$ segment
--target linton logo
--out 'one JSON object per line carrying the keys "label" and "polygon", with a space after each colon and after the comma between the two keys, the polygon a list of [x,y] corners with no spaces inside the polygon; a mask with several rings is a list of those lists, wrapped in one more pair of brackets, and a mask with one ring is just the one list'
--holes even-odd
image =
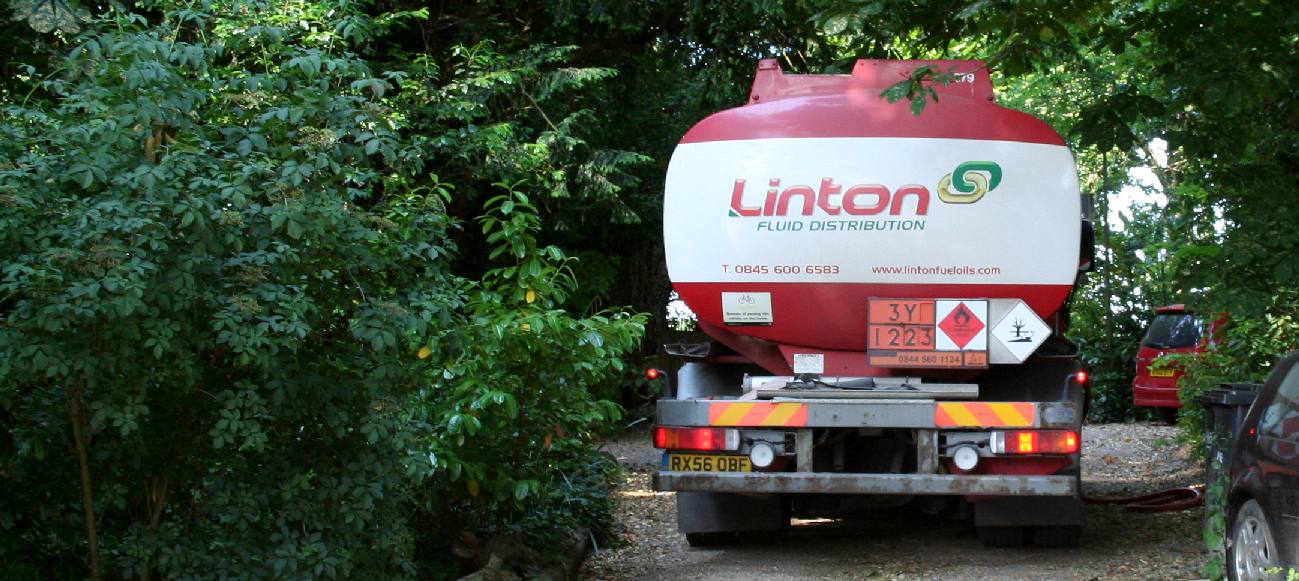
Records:
{"label": "linton logo", "polygon": [[913,207],[916,215],[927,215],[930,196],[929,190],[921,185],[905,185],[892,192],[885,185],[873,184],[860,184],[845,188],[830,178],[822,178],[818,190],[806,185],[793,185],[781,189],[781,179],[773,178],[769,180],[763,205],[750,207],[744,205],[746,180],[738,179],[734,182],[731,200],[730,217],[788,216],[793,203],[795,215],[810,216],[818,209],[825,215],[836,216],[843,214],[854,216],[868,216],[880,214],[887,210],[889,215],[898,215],[902,212],[904,203],[909,197],[914,199]]}
{"label": "linton logo", "polygon": [[995,189],[1000,183],[1002,176],[1002,171],[999,165],[990,161],[969,161],[958,165],[954,172],[944,176],[938,186],[938,196],[943,202],[955,204],[967,204],[977,202],[987,193]]}
{"label": "linton logo", "polygon": [[[807,185],[793,185],[782,188],[780,178],[770,179],[761,205],[745,206],[746,179],[734,180],[729,213],[730,217],[759,217],[812,216],[818,213],[829,216],[872,216],[886,213],[892,216],[900,216],[909,206],[915,216],[924,216],[928,214],[931,192],[926,186],[914,184],[904,185],[894,190],[880,184],[860,184],[846,187],[827,177],[822,179],[817,189]],[[942,178],[938,186],[938,198],[948,204],[968,204],[976,202],[999,185],[1002,178],[1002,170],[997,163],[989,161],[969,161],[958,165],[956,169]]]}

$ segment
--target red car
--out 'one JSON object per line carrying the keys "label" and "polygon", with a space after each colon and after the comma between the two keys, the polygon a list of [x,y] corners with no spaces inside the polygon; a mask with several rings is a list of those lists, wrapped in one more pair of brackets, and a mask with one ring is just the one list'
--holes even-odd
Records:
{"label": "red car", "polygon": [[1204,351],[1205,344],[1204,337],[1205,323],[1182,304],[1176,304],[1158,308],[1137,353],[1136,366],[1136,375],[1133,381],[1133,401],[1136,406],[1157,407],[1166,420],[1173,420],[1181,403],[1178,396],[1178,380],[1185,373],[1174,365],[1154,365],[1155,361],[1164,355]]}

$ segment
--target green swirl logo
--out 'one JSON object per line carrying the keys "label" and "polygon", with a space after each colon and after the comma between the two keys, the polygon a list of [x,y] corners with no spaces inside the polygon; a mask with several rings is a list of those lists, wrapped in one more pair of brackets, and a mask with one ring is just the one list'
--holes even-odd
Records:
{"label": "green swirl logo", "polygon": [[999,185],[1002,178],[1002,170],[997,163],[989,161],[968,161],[958,165],[953,172],[944,176],[938,186],[938,195],[941,200],[947,203],[960,204],[967,204],[977,202],[987,193],[993,190]]}

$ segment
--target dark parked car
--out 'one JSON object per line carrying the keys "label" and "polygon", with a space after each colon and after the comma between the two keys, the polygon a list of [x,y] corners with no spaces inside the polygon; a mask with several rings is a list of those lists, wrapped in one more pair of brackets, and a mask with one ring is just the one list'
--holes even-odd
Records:
{"label": "dark parked car", "polygon": [[[1230,472],[1228,570],[1230,578],[1239,580],[1286,579],[1287,568],[1299,568],[1299,365],[1299,351],[1285,357],[1277,364],[1246,415],[1233,450]],[[1268,572],[1279,568],[1279,573]]]}

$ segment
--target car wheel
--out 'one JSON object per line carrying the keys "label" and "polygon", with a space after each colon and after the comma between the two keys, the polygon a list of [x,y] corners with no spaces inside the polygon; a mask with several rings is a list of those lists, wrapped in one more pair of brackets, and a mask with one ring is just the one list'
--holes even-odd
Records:
{"label": "car wheel", "polygon": [[1156,408],[1160,420],[1166,425],[1176,425],[1178,417],[1179,408],[1162,407]]}
{"label": "car wheel", "polygon": [[1230,578],[1236,581],[1250,581],[1280,579],[1276,571],[1279,565],[1279,558],[1273,534],[1261,506],[1252,499],[1241,505],[1233,522],[1231,534],[1232,542],[1227,551]]}

